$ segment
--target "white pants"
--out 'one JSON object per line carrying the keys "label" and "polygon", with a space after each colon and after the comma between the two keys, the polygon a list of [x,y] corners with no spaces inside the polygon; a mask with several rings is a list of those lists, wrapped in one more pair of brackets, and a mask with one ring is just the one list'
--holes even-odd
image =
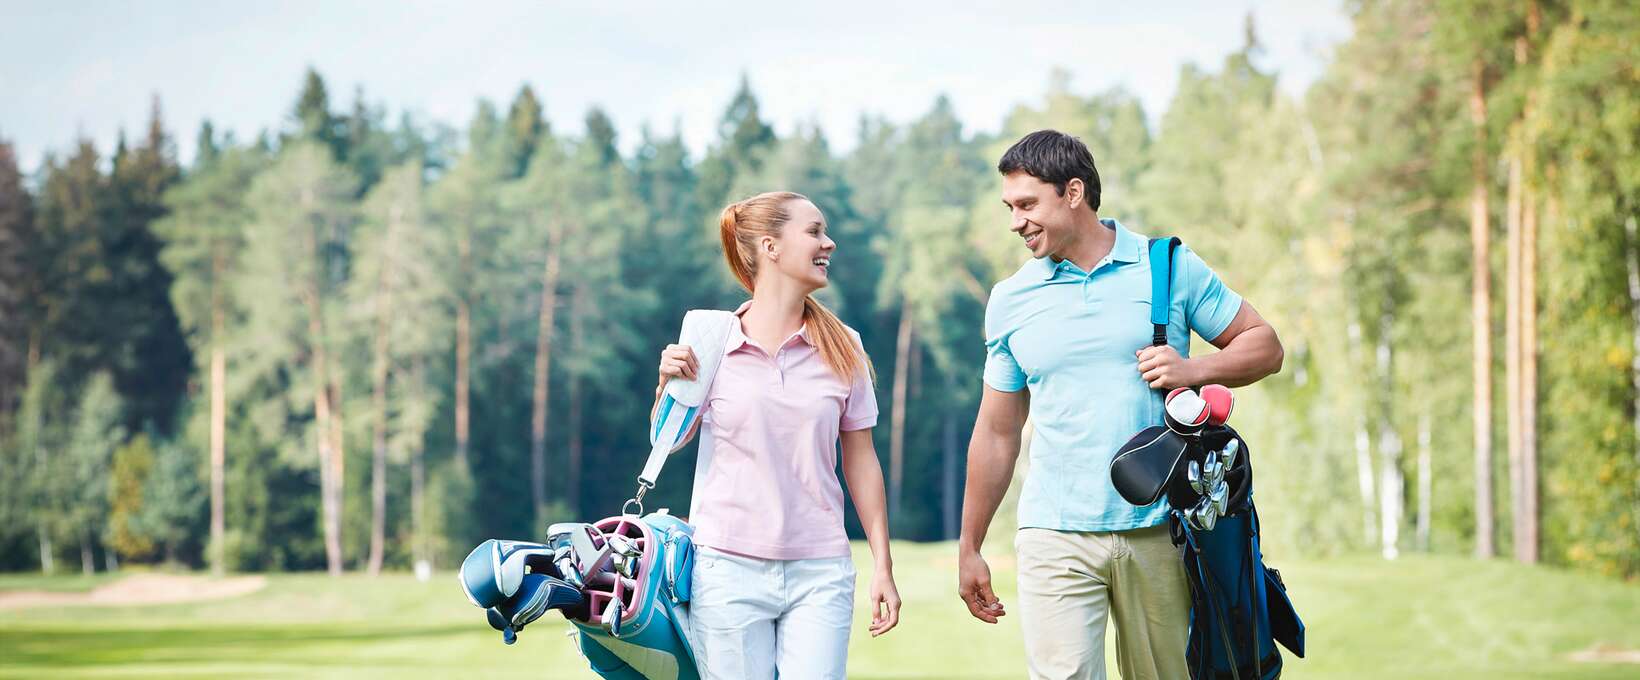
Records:
{"label": "white pants", "polygon": [[702,680],[774,680],[844,680],[847,650],[852,618],[855,570],[849,557],[795,560],[768,560],[737,555],[702,546],[697,549],[691,585],[692,644]]}

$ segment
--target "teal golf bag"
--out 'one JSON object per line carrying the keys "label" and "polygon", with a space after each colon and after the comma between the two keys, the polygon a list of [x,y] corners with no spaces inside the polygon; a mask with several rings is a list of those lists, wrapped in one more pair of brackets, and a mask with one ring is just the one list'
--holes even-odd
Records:
{"label": "teal golf bag", "polygon": [[637,564],[624,575],[622,569],[600,571],[588,577],[583,590],[588,605],[582,616],[569,618],[578,631],[578,646],[594,671],[607,680],[699,680],[689,639],[690,624],[688,619],[689,579],[693,563],[692,527],[664,511],[637,517],[626,515],[593,523],[608,537],[621,536],[608,542],[630,544],[640,551]]}

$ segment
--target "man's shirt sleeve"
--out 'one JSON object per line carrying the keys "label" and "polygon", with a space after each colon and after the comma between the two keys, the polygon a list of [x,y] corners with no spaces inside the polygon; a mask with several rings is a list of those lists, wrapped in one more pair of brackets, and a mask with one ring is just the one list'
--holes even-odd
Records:
{"label": "man's shirt sleeve", "polygon": [[1184,287],[1188,294],[1185,303],[1185,311],[1190,327],[1199,335],[1210,342],[1218,337],[1231,323],[1239,311],[1243,301],[1241,296],[1224,284],[1218,276],[1187,246],[1181,246],[1181,265]]}
{"label": "man's shirt sleeve", "polygon": [[1005,308],[1007,296],[1000,290],[994,288],[987,304],[985,316],[985,338],[987,354],[983,375],[983,382],[994,389],[1005,392],[1015,392],[1025,387],[1027,377],[1013,355],[1008,342],[1014,329]]}

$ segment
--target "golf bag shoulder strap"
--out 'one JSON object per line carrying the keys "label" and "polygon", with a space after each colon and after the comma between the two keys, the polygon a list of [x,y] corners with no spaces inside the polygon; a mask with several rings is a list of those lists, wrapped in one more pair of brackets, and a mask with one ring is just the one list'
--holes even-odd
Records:
{"label": "golf bag shoulder strap", "polygon": [[679,334],[678,344],[689,345],[697,358],[697,374],[695,380],[669,379],[652,418],[650,429],[651,450],[639,478],[639,492],[635,500],[641,500],[644,491],[654,486],[667,457],[695,424],[721,361],[729,332],[736,319],[733,312],[722,310],[691,310],[685,314]]}
{"label": "golf bag shoulder strap", "polygon": [[1161,346],[1167,344],[1167,328],[1171,303],[1172,261],[1174,252],[1181,242],[1178,237],[1150,238],[1148,252],[1152,284],[1151,309],[1150,319],[1153,326],[1152,346]]}

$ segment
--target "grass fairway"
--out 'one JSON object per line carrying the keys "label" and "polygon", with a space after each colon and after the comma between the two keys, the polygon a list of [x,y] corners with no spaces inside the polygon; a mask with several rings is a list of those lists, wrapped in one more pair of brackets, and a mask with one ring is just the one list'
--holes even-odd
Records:
{"label": "grass fairway", "polygon": [[[133,607],[65,607],[0,611],[0,677],[191,677],[594,678],[576,654],[564,623],[547,618],[525,630],[516,646],[507,647],[460,594],[452,575],[445,573],[424,584],[405,574],[335,579],[309,574],[273,576],[265,590],[219,602]],[[1308,628],[1310,660],[1289,660],[1288,678],[1640,678],[1640,665],[1573,661],[1578,652],[1640,650],[1640,587],[1584,574],[1450,558],[1409,557],[1393,563],[1364,557],[1324,561],[1279,563]],[[905,603],[901,628],[876,641],[863,634],[867,614],[861,606],[851,652],[849,678],[999,679],[1024,677],[1023,653],[1016,621],[990,627],[972,620],[955,597],[954,545],[896,544],[896,562]],[[0,589],[86,590],[104,579],[3,577]],[[992,563],[1005,603],[1014,604],[1011,559],[999,555]],[[867,559],[865,546],[856,544],[856,557]]]}

